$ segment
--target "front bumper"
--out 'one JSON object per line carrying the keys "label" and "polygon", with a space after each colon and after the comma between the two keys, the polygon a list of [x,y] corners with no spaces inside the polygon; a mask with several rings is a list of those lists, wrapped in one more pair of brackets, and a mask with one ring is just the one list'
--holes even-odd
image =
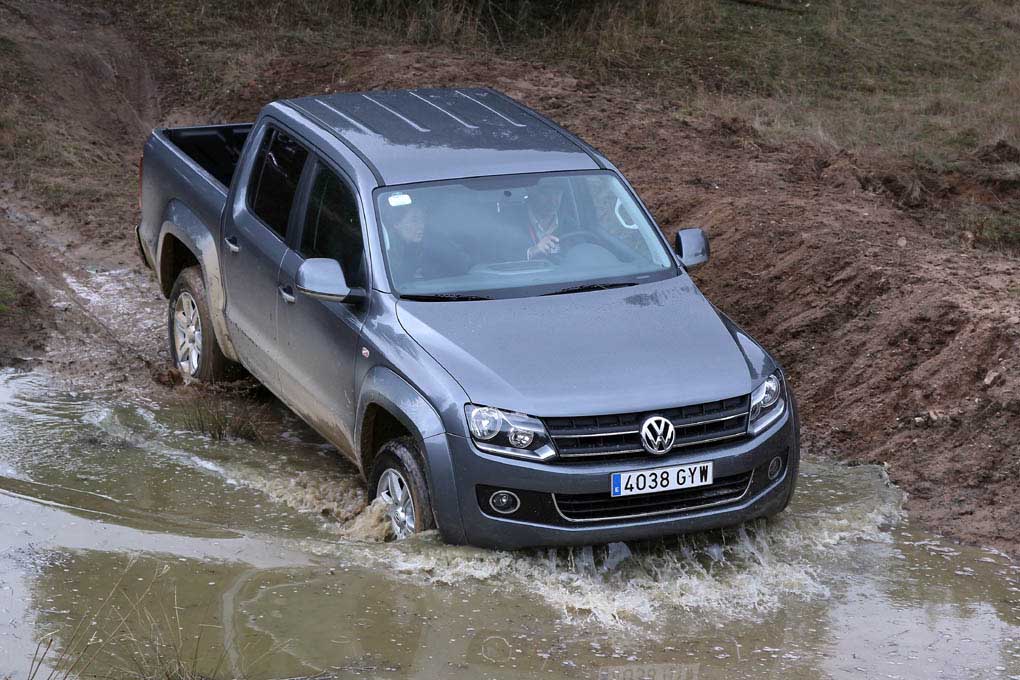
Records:
{"label": "front bumper", "polygon": [[[432,500],[444,539],[503,549],[544,546],[583,545],[646,539],[734,525],[781,511],[787,503],[799,468],[799,430],[795,405],[793,401],[782,418],[757,437],[691,451],[683,449],[672,455],[636,460],[582,464],[535,463],[486,454],[476,449],[468,439],[448,434],[444,437],[451,464],[448,492],[436,493],[434,487]],[[718,504],[692,504],[690,508],[651,516],[636,516],[581,522],[569,520],[555,504],[555,495],[608,494],[610,475],[615,472],[712,460],[715,479],[750,477],[744,492]],[[489,508],[482,510],[480,486],[521,492],[522,510],[511,516],[499,516]],[[781,474],[769,481],[766,470],[775,456],[784,460]],[[458,517],[455,533],[444,530],[454,517]]]}

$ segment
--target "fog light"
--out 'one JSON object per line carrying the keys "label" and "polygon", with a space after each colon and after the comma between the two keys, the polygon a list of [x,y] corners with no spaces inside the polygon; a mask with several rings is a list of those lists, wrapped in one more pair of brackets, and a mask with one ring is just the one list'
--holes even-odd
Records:
{"label": "fog light", "polygon": [[774,480],[781,473],[783,462],[780,457],[775,457],[770,462],[767,473],[769,480]]}
{"label": "fog light", "polygon": [[501,514],[510,514],[517,511],[520,506],[520,501],[516,494],[510,491],[504,490],[494,492],[490,497],[489,502],[493,510]]}
{"label": "fog light", "polygon": [[534,439],[534,433],[530,431],[516,428],[512,428],[508,435],[508,440],[513,447],[520,449],[526,449],[531,446]]}

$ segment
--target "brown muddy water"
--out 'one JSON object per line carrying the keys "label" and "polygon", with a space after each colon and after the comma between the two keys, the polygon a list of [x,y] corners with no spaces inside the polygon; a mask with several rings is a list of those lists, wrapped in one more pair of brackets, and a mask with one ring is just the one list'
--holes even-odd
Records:
{"label": "brown muddy water", "polygon": [[508,553],[444,546],[432,536],[386,544],[353,470],[287,411],[278,407],[267,413],[268,443],[217,442],[181,428],[180,407],[122,395],[75,392],[38,373],[0,372],[0,677],[27,678],[39,642],[51,647],[43,668],[59,666],[91,678],[179,663],[213,677],[488,678],[548,677],[622,679],[767,678],[1020,678],[1020,565],[996,551],[957,547],[913,527],[901,511],[902,497],[877,466],[847,467],[808,457],[796,500],[783,517],[730,530],[643,544]]}

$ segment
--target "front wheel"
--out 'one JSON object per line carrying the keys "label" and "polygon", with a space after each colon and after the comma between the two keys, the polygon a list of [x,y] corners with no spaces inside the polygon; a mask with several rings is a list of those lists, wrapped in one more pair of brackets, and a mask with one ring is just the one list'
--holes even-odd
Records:
{"label": "front wheel", "polygon": [[194,266],[185,269],[178,275],[169,298],[168,319],[168,337],[170,353],[175,365],[185,379],[194,379],[205,382],[214,382],[224,377],[228,362],[219,347],[211,321],[204,282],[200,267]]}
{"label": "front wheel", "polygon": [[405,437],[392,440],[384,444],[379,451],[370,481],[376,497],[384,503],[390,523],[391,532],[395,539],[400,540],[420,532],[435,528],[435,522],[432,510],[425,476],[416,453],[417,447],[411,438]]}

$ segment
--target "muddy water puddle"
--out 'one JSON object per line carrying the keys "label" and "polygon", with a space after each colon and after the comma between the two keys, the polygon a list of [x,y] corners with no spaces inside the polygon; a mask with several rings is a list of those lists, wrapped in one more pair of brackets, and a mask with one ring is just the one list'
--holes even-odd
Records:
{"label": "muddy water puddle", "polygon": [[915,678],[1020,677],[1020,565],[993,551],[954,546],[912,527],[900,510],[902,499],[879,468],[807,459],[794,505],[775,521],[651,543],[509,553],[445,546],[429,535],[398,544],[384,542],[353,469],[284,409],[271,405],[262,416],[270,436],[261,443],[215,440],[182,427],[181,406],[110,393],[76,393],[37,373],[0,373],[0,677],[26,678],[37,643],[50,644],[49,664],[75,663],[85,677],[179,662],[213,677],[288,678],[328,674],[338,677],[795,678],[850,677]]}

